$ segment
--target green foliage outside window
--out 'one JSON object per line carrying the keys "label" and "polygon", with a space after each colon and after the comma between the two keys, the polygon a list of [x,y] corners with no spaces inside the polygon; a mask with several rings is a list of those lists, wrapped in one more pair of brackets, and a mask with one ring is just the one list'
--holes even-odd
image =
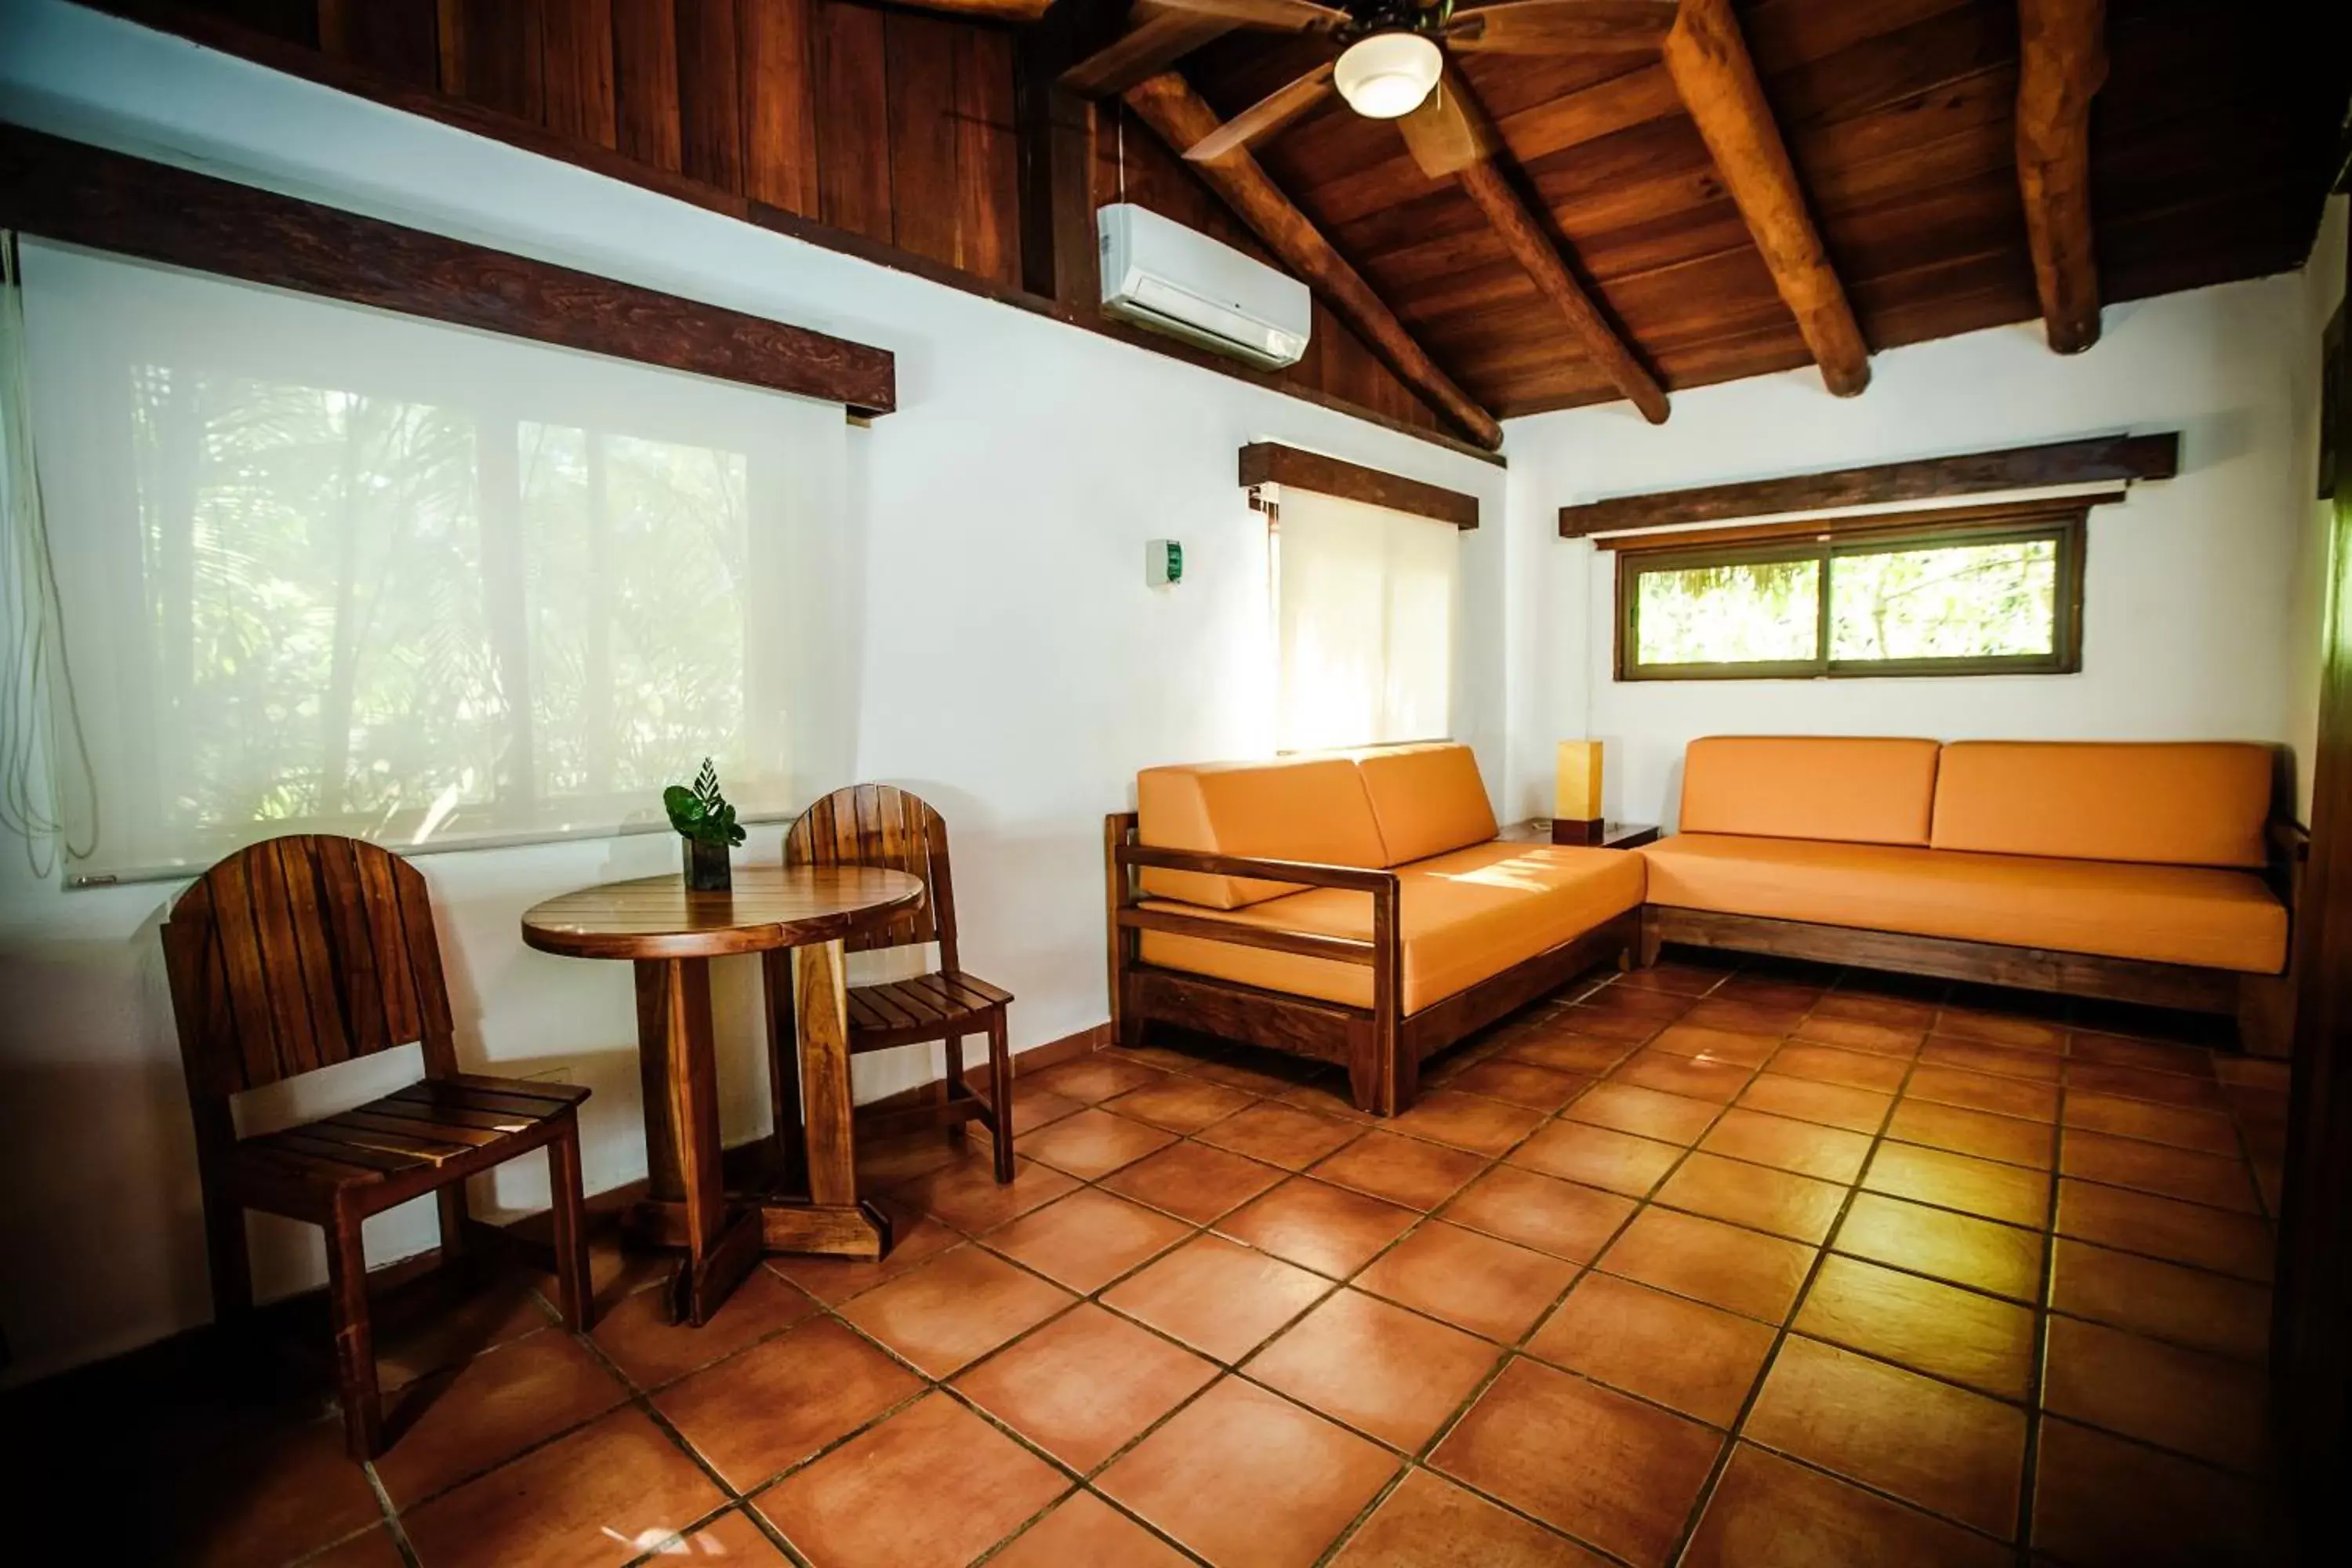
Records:
{"label": "green foliage outside window", "polygon": [[1730,545],[1705,552],[1625,553],[1620,566],[1621,679],[1649,679],[1976,673],[2056,673],[2079,668],[2078,627],[2083,523],[2075,516],[2016,531],[1904,535]]}

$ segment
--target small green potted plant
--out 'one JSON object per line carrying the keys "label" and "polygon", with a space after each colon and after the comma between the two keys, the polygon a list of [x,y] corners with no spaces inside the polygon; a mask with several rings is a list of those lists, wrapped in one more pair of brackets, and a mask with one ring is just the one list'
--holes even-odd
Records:
{"label": "small green potted plant", "polygon": [[669,821],[683,841],[686,888],[695,891],[723,891],[731,889],[730,848],[745,841],[747,832],[737,821],[736,808],[722,795],[713,763],[707,756],[692,785],[671,785],[665,790],[663,799]]}

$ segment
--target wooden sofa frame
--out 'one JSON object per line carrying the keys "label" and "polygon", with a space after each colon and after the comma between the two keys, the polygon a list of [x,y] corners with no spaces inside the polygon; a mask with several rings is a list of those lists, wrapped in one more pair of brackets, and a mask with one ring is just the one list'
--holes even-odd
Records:
{"label": "wooden sofa frame", "polygon": [[[1421,1060],[1604,962],[1630,968],[1641,939],[1640,910],[1633,910],[1407,1016],[1401,1012],[1402,936],[1399,921],[1400,878],[1395,871],[1150,847],[1135,843],[1136,812],[1107,816],[1105,840],[1113,1037],[1123,1046],[1141,1045],[1146,1025],[1158,1022],[1340,1065],[1348,1071],[1351,1100],[1361,1111],[1386,1116],[1409,1108],[1416,1095]],[[1262,879],[1365,893],[1372,902],[1371,936],[1364,939],[1280,931],[1142,907],[1135,873],[1146,868]],[[1373,1005],[1364,1009],[1145,963],[1139,957],[1139,936],[1146,930],[1370,967]]]}
{"label": "wooden sofa frame", "polygon": [[2292,1032],[2294,918],[2309,836],[2290,818],[2274,817],[2268,826],[2266,882],[2290,912],[2289,969],[2281,975],[2259,975],[2235,971],[1796,921],[1652,903],[1643,905],[1637,963],[1647,968],[1666,942],[1806,960],[2100,1000],[2130,1003],[2235,1017],[2243,1048],[2265,1056],[2285,1056]]}

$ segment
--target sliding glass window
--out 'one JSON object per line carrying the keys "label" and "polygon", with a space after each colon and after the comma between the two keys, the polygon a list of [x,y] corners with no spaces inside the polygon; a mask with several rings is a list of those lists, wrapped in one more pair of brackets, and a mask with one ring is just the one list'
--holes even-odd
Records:
{"label": "sliding glass window", "polygon": [[2072,673],[2079,669],[2084,505],[2006,509],[1970,509],[1966,521],[1843,518],[1829,525],[1769,525],[1750,531],[1714,531],[1685,548],[1659,540],[1618,544],[1617,675],[1622,680]]}

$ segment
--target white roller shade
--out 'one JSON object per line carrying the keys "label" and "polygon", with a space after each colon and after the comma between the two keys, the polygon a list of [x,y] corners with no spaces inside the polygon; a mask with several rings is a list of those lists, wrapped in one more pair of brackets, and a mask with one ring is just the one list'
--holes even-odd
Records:
{"label": "white roller shade", "polygon": [[137,876],[204,866],[238,845],[288,830],[347,832],[405,849],[606,832],[660,820],[659,792],[710,754],[742,814],[782,814],[846,780],[854,755],[840,406],[52,246],[25,244],[25,300],[34,431],[71,672],[96,790],[66,795],[70,877]]}
{"label": "white roller shade", "polygon": [[1291,751],[1444,738],[1450,733],[1450,697],[1459,588],[1460,531],[1453,525],[1291,487],[1279,490],[1276,560],[1280,680],[1277,744]]}

